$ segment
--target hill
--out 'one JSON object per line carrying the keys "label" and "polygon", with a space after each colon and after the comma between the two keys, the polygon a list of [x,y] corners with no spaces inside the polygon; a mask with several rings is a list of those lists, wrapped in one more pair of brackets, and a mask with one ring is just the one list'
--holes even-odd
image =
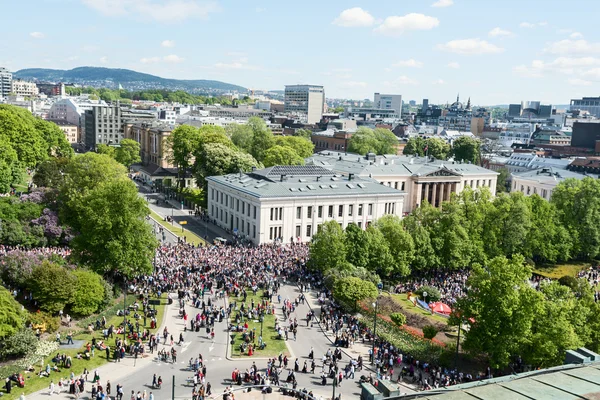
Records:
{"label": "hill", "polygon": [[184,90],[192,93],[205,92],[220,92],[231,91],[246,92],[246,88],[236,85],[214,80],[186,80],[168,79],[127,69],[120,69],[97,67],[80,67],[69,70],[46,69],[36,68],[19,70],[13,74],[14,78],[42,81],[73,83],[86,86],[117,88],[119,84],[125,89],[130,90],[155,89]]}

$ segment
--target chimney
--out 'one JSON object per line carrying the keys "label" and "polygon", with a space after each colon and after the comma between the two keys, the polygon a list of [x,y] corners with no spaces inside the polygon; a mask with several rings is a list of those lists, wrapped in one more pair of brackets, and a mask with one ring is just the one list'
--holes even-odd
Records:
{"label": "chimney", "polygon": [[286,175],[285,174],[281,174],[283,175],[280,175],[280,182],[283,182],[285,179]]}
{"label": "chimney", "polygon": [[319,183],[321,176],[317,176],[316,179],[317,183],[318,181]]}
{"label": "chimney", "polygon": [[349,181],[353,181],[352,180],[354,176],[354,175],[353,173],[349,173],[348,178]]}

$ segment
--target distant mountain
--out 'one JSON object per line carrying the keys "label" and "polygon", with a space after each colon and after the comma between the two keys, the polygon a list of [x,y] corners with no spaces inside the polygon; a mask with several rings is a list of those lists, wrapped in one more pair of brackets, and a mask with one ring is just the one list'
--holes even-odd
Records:
{"label": "distant mountain", "polygon": [[37,68],[19,70],[13,74],[14,78],[42,81],[72,83],[87,86],[117,88],[119,84],[125,89],[130,90],[156,89],[185,90],[193,93],[204,92],[223,92],[230,91],[247,92],[246,88],[240,86],[213,80],[185,80],[169,79],[125,69],[120,69],[96,67],[80,67],[69,70],[43,69]]}

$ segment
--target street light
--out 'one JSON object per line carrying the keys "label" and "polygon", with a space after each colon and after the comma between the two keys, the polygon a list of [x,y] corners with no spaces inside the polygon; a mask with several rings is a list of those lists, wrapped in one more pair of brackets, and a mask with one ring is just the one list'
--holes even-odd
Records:
{"label": "street light", "polygon": [[375,303],[372,305],[375,307],[374,324],[373,334],[372,345],[372,355],[371,364],[375,365],[375,350],[376,330],[377,324],[378,306],[378,302],[381,291],[383,287],[383,285],[380,281],[377,286],[378,290],[378,294]]}

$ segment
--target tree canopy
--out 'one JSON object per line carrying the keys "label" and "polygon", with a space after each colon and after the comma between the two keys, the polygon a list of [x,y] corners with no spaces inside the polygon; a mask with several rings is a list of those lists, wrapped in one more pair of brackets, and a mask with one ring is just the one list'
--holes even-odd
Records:
{"label": "tree canopy", "polygon": [[398,138],[388,129],[380,128],[372,129],[365,127],[359,127],[349,140],[348,151],[364,155],[368,153],[383,154],[395,154],[398,142]]}
{"label": "tree canopy", "polygon": [[475,138],[467,136],[461,136],[452,142],[452,154],[455,160],[465,162],[469,162],[473,164],[477,164],[479,160],[480,156],[480,148],[481,144],[479,140]]}

